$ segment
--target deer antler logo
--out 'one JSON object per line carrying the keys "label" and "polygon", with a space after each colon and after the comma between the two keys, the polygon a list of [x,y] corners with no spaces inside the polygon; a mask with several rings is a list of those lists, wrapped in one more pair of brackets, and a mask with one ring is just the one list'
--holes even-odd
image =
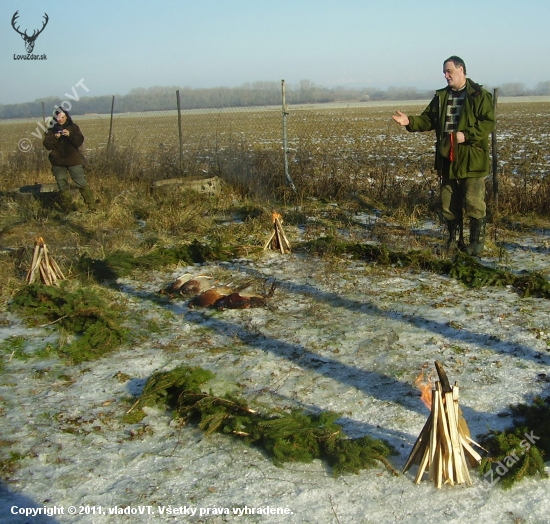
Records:
{"label": "deer antler logo", "polygon": [[43,31],[47,24],[49,19],[48,15],[44,12],[44,22],[42,28],[39,30],[34,30],[32,35],[28,36],[26,29],[24,33],[19,30],[19,26],[15,26],[16,21],[19,15],[17,10],[12,18],[11,24],[15,31],[20,34],[24,41],[27,53],[32,53],[34,48],[35,42],[40,33]]}

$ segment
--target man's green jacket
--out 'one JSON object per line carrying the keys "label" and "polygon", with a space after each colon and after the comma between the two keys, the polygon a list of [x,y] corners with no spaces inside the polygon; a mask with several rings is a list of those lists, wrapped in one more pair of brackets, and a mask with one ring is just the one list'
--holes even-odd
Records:
{"label": "man's green jacket", "polygon": [[[479,84],[467,79],[466,87],[467,93],[459,121],[457,130],[465,134],[465,142],[457,144],[455,135],[454,146],[454,161],[450,162],[448,177],[452,179],[475,177],[483,177],[489,174],[490,161],[489,148],[489,135],[493,131],[495,119],[492,95]],[[420,116],[409,116],[409,123],[405,128],[411,132],[436,130],[436,140],[435,167],[440,174],[448,175],[443,170],[446,153],[445,143],[449,144],[449,137],[445,135],[445,116],[449,92],[447,87],[436,91],[435,96]]]}

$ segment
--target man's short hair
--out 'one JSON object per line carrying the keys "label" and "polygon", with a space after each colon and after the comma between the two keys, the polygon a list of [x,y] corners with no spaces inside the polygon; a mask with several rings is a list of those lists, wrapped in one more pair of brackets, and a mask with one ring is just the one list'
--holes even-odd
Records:
{"label": "man's short hair", "polygon": [[444,60],[444,64],[448,62],[453,62],[456,68],[457,67],[462,67],[465,75],[466,73],[466,66],[464,61],[459,57],[455,55],[454,55]]}

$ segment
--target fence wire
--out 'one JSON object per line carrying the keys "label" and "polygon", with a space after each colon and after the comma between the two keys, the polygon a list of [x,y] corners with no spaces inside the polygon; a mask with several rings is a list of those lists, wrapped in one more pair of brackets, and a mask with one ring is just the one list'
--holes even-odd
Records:
{"label": "fence wire", "polygon": [[[364,103],[355,106],[342,104],[302,106],[261,106],[242,108],[226,108],[177,110],[177,92],[173,110],[116,113],[116,98],[113,115],[97,114],[75,115],[74,120],[86,136],[82,151],[91,169],[103,175],[111,173],[130,182],[137,179],[153,181],[184,176],[216,175],[248,192],[264,196],[280,196],[287,192],[320,197],[338,197],[349,191],[368,191],[375,195],[393,185],[397,188],[396,177],[403,176],[402,171],[416,162],[415,169],[429,170],[431,139],[406,137],[389,118],[391,108]],[[13,123],[12,130],[18,128],[19,136],[33,136],[32,151],[17,161],[22,168],[48,170],[47,153],[43,148],[39,122]],[[411,142],[410,155],[400,155],[402,140]],[[418,143],[424,143],[425,147],[419,151]]]}
{"label": "fence wire", "polygon": [[[232,183],[248,187],[252,191],[280,195],[289,186],[285,168],[301,195],[338,197],[351,191],[367,193],[374,198],[383,197],[388,205],[403,200],[403,195],[421,202],[438,189],[433,169],[434,136],[430,133],[408,133],[393,122],[390,116],[397,108],[413,115],[422,110],[426,102],[334,104],[316,104],[301,106],[267,106],[182,110],[178,113],[176,95],[173,110],[118,113],[115,98],[113,115],[105,114],[73,115],[85,137],[82,149],[90,168],[101,174],[110,172],[122,178],[143,178],[149,181],[182,176],[217,175]],[[503,181],[509,180],[526,195],[542,194],[539,185],[549,174],[548,135],[543,125],[549,102],[499,105],[499,167]],[[46,127],[40,119],[0,121],[0,165],[4,174],[49,172],[50,168],[42,141]]]}

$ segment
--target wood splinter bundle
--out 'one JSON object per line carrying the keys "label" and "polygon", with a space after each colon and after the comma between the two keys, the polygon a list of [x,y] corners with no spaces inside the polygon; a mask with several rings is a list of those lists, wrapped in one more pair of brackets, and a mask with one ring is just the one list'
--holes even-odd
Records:
{"label": "wood splinter bundle", "polygon": [[25,281],[30,284],[36,280],[38,275],[40,275],[41,281],[47,285],[52,285],[59,286],[58,281],[66,279],[58,265],[49,253],[43,238],[40,237],[35,240],[35,247],[32,262]]}
{"label": "wood splinter bundle", "polygon": [[415,482],[419,484],[426,471],[430,479],[438,489],[444,484],[462,484],[473,485],[467,466],[476,467],[481,461],[482,457],[473,449],[472,445],[481,447],[470,438],[470,432],[459,406],[459,390],[457,382],[452,388],[441,363],[436,360],[435,365],[440,380],[436,382],[432,391],[431,412],[417,440],[414,445],[403,470],[403,474],[415,463],[419,464]]}
{"label": "wood splinter bundle", "polygon": [[264,246],[264,251],[269,247],[274,250],[279,250],[283,254],[286,252],[290,252],[291,248],[282,226],[282,217],[278,212],[273,212],[272,217],[274,229],[269,239]]}

